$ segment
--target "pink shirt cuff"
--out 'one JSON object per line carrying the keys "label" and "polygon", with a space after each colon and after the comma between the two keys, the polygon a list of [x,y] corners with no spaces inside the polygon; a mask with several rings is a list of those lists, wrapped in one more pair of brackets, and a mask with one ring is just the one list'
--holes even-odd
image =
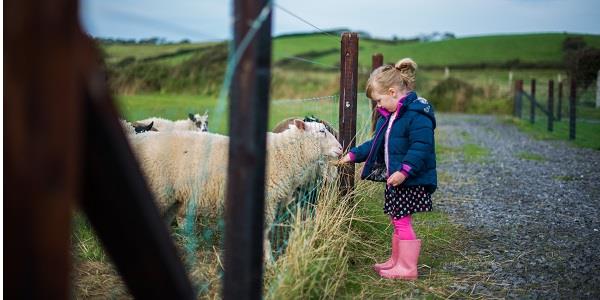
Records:
{"label": "pink shirt cuff", "polygon": [[351,161],[354,162],[355,160],[355,154],[351,152],[348,152],[348,155]]}
{"label": "pink shirt cuff", "polygon": [[404,164],[403,163],[402,168],[400,172],[404,174],[407,178],[409,175],[409,173],[411,169],[412,169],[410,165],[406,164]]}

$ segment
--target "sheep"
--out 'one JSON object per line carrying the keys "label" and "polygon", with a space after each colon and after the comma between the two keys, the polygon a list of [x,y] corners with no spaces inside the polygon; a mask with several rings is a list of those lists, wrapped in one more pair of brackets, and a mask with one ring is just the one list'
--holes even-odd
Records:
{"label": "sheep", "polygon": [[[336,165],[328,164],[324,162],[324,164],[321,169],[322,171],[322,178],[326,180],[330,180],[332,181],[336,180],[338,174]],[[301,119],[296,117],[292,117],[283,120],[276,124],[272,131],[274,133],[279,133],[284,131],[288,129],[293,126],[294,120]],[[323,123],[328,131],[333,134],[335,138],[339,140],[339,135],[337,130],[333,128],[329,122],[319,119],[313,116],[307,116],[304,118],[304,122],[316,122]]]}
{"label": "sheep", "polygon": [[168,132],[166,131],[182,130],[208,132],[208,110],[204,114],[204,115],[188,113],[188,119],[182,120],[173,121],[166,119],[157,117],[153,117],[142,120],[137,122],[145,123],[154,122],[155,126],[159,131]]}
{"label": "sheep", "polygon": [[[229,137],[210,133],[174,131],[169,133],[140,134],[131,138],[131,144],[163,214],[175,209],[178,220],[183,220],[191,200],[197,209],[191,213],[197,216],[201,214],[211,217],[221,216],[224,206],[224,195],[228,158]],[[289,204],[296,189],[319,175],[323,160],[337,158],[342,152],[341,145],[322,123],[297,121],[290,129],[280,133],[267,133],[267,160],[265,212],[265,260],[272,262],[271,246],[268,237],[278,204],[285,205]]]}
{"label": "sheep", "polygon": [[139,122],[135,122],[131,123],[125,120],[121,119],[119,119],[122,127],[126,135],[132,135],[141,133],[149,131],[158,131],[157,129],[153,127],[153,121],[148,124],[144,124]]}

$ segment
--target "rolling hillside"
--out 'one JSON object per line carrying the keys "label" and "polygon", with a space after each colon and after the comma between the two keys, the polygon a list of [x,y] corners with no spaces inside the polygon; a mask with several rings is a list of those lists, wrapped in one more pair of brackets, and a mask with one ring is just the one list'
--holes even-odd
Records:
{"label": "rolling hillside", "polygon": [[[460,69],[475,70],[475,84],[483,80],[485,86],[492,79],[504,82],[509,69],[515,70],[514,78],[546,78],[547,76],[516,74],[528,71],[550,71],[550,78],[563,71],[563,61],[562,44],[565,38],[571,36],[562,33],[504,35],[461,38],[436,42],[394,41],[363,39],[359,41],[359,64],[362,71],[360,76],[365,76],[371,65],[371,56],[375,53],[383,53],[387,64],[404,57],[411,57],[418,63],[421,70],[434,69],[441,70],[449,66],[455,76]],[[157,45],[101,44],[111,77],[111,85],[116,94],[163,93],[186,93],[215,96],[221,85],[227,60],[227,43],[206,43]],[[280,98],[308,97],[312,95],[329,95],[337,91],[340,38],[333,35],[315,34],[304,34],[273,38],[273,96]],[[422,72],[420,76],[422,87],[431,88],[443,74]],[[589,46],[600,47],[600,35],[584,35],[584,40]],[[493,79],[484,74],[492,74]],[[361,77],[361,83],[367,80]],[[489,71],[480,72],[484,68]]]}
{"label": "rolling hillside", "polygon": [[[460,38],[449,40],[433,42],[421,42],[399,43],[365,40],[359,41],[359,60],[361,65],[370,65],[371,55],[378,52],[383,54],[387,58],[413,57],[422,67],[438,67],[462,65],[481,66],[496,66],[517,61],[522,64],[539,64],[543,66],[557,66],[561,64],[562,55],[561,44],[568,34],[560,33],[542,33],[538,34],[503,35]],[[339,38],[321,34],[289,36],[273,39],[273,61],[277,63],[291,56],[305,58],[329,66],[335,66],[339,61]],[[117,45],[113,44],[103,46],[109,63],[117,63],[128,57],[133,57],[137,60],[156,58],[169,54],[163,61],[179,63],[192,56],[193,51],[200,51],[215,43],[195,43],[197,44],[163,45]],[[600,35],[582,35],[589,46],[600,47]]]}

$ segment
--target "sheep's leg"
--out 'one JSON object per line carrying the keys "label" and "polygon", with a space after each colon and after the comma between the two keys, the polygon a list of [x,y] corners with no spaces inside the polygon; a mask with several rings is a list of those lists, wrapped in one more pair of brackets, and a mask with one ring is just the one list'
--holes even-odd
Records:
{"label": "sheep's leg", "polygon": [[265,263],[270,265],[273,264],[274,264],[274,258],[272,254],[272,250],[270,241],[268,236],[269,230],[265,230],[264,247],[264,257]]}
{"label": "sheep's leg", "polygon": [[267,208],[264,225],[265,226],[264,231],[264,244],[263,242],[264,250],[264,257],[265,263],[270,264],[268,265],[274,264],[274,258],[272,254],[272,248],[271,246],[269,234],[271,233],[271,229],[273,225],[274,218],[274,214],[273,209],[269,208]]}

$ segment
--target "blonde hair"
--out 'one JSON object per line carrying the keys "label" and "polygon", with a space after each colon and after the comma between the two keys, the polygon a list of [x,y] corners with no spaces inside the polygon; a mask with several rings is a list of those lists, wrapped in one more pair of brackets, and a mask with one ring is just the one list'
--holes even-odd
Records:
{"label": "blonde hair", "polygon": [[403,58],[394,65],[384,65],[372,71],[367,82],[366,91],[367,97],[372,98],[371,96],[373,92],[383,93],[383,92],[392,87],[397,87],[403,90],[413,90],[415,86],[417,65],[411,58]]}

